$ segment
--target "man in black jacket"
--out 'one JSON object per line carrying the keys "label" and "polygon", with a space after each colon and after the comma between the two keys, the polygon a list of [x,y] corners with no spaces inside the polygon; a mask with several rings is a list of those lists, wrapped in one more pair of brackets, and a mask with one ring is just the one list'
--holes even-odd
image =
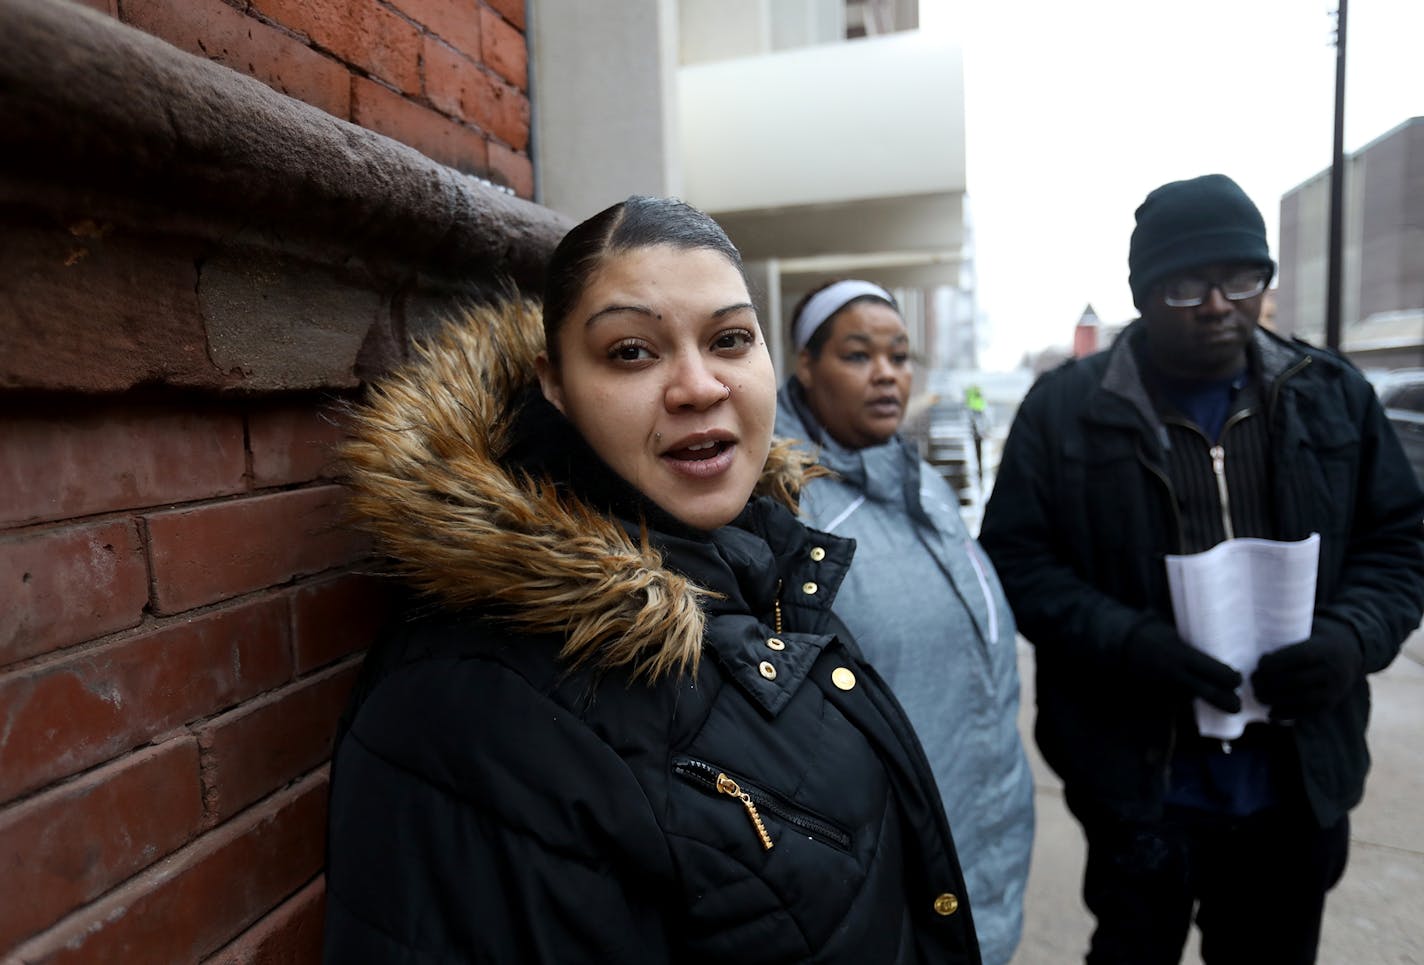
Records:
{"label": "man in black jacket", "polygon": [[[1140,316],[1107,351],[1064,365],[1041,379],[1025,398],[1011,431],[981,534],[1037,661],[1037,740],[1045,758],[1064,781],[1066,798],[1088,841],[1083,897],[1097,920],[1089,963],[1177,962],[1195,910],[1206,962],[1310,963],[1315,959],[1325,895],[1343,873],[1348,849],[1348,812],[1360,800],[1369,759],[1365,738],[1370,699],[1366,676],[1387,667],[1424,612],[1424,497],[1368,383],[1339,356],[1258,329],[1263,293],[1274,271],[1259,210],[1229,177],[1213,175],[1161,186],[1139,206],[1129,254],[1130,284]],[[1200,736],[1191,710],[1194,698],[1227,712],[1240,709],[1241,673],[1182,641],[1174,624],[1164,556],[1199,552],[1232,538],[1301,539],[1320,534],[1315,610],[1310,638],[1262,656],[1249,682],[1271,715],[1228,744]]]}

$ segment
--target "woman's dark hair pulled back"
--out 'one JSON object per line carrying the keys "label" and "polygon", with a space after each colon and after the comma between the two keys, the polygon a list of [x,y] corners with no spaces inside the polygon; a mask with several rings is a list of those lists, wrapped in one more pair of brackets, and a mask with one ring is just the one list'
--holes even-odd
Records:
{"label": "woman's dark hair pulled back", "polygon": [[543,322],[547,355],[552,363],[558,364],[558,332],[587,287],[590,279],[607,256],[664,244],[684,250],[709,249],[723,254],[747,281],[739,252],[721,227],[705,213],[677,199],[641,196],[632,196],[588,218],[567,233],[552,254],[545,270],[543,297]]}

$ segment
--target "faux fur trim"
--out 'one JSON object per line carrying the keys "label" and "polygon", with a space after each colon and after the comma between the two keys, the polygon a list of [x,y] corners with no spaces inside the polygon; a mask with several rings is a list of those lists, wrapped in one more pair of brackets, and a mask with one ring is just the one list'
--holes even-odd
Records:
{"label": "faux fur trim", "polygon": [[[352,436],[341,452],[355,523],[371,534],[397,574],[418,590],[453,608],[490,605],[522,633],[561,633],[566,639],[560,657],[570,663],[629,668],[633,676],[651,679],[696,668],[706,622],[702,602],[709,592],[669,569],[645,536],[636,542],[618,524],[544,480],[508,470],[500,463],[511,444],[512,401],[536,381],[534,361],[544,344],[538,305],[521,300],[467,309],[432,338],[414,346],[412,361],[373,385],[349,413]],[[786,443],[777,443],[771,453],[757,490],[794,508],[804,480],[820,474],[810,457]]]}

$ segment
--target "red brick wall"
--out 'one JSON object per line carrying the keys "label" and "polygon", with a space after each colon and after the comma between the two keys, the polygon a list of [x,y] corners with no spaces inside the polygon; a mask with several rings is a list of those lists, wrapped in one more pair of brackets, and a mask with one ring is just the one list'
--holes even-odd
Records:
{"label": "red brick wall", "polygon": [[0,962],[305,963],[320,960],[328,761],[337,720],[386,608],[385,585],[368,572],[368,543],[347,526],[330,456],[341,434],[333,407],[408,354],[408,343],[459,306],[536,284],[544,260],[568,225],[555,214],[459,175],[320,111],[394,135],[436,159],[531,192],[522,0],[82,0],[0,0],[0,341]]}
{"label": "red brick wall", "polygon": [[364,650],[383,614],[383,591],[361,568],[365,542],[340,524],[339,490],[328,477],[330,448],[340,433],[320,401],[303,397],[151,402],[96,396],[4,400],[0,420],[0,881],[0,959],[32,962],[313,962],[319,958],[325,794],[331,738]]}
{"label": "red brick wall", "polygon": [[82,0],[85,4],[181,48],[257,78],[268,85],[331,114],[406,143],[438,161],[509,188],[525,199],[533,197],[533,174],[529,151],[530,112],[523,0],[113,0]]}

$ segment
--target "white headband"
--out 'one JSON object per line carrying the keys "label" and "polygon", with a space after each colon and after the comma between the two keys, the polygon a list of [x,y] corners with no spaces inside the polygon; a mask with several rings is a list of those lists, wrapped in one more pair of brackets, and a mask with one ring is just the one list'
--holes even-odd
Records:
{"label": "white headband", "polygon": [[815,294],[807,303],[798,317],[794,320],[793,339],[795,350],[803,349],[821,325],[849,302],[858,297],[873,296],[884,300],[894,306],[896,301],[886,290],[870,282],[851,279],[836,282]]}

